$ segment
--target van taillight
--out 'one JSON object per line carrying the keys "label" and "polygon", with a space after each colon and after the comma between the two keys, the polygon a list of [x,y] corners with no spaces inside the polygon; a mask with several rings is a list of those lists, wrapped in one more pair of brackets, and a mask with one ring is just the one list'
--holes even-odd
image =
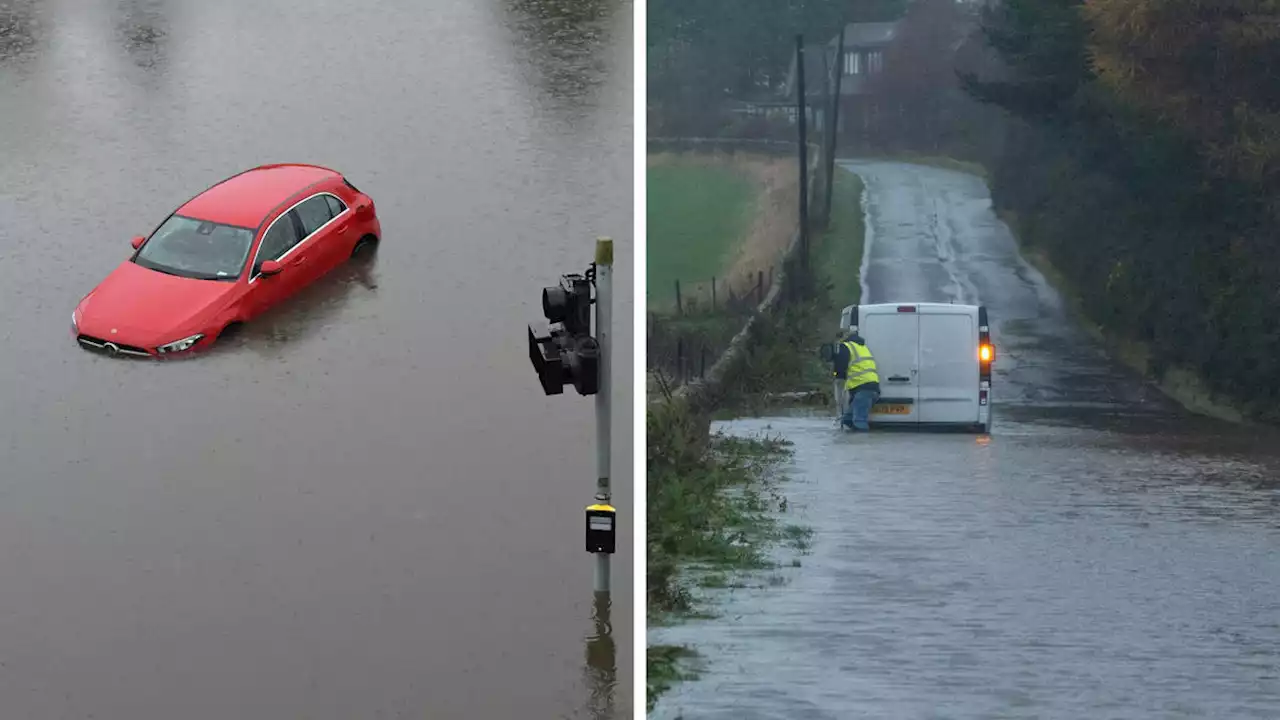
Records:
{"label": "van taillight", "polygon": [[916,306],[897,306],[897,312],[902,313],[916,313]]}
{"label": "van taillight", "polygon": [[980,390],[979,399],[980,406],[986,406],[988,403],[988,390]]}
{"label": "van taillight", "polygon": [[980,346],[979,355],[981,362],[986,363],[992,363],[994,356],[994,348],[989,344],[984,344]]}

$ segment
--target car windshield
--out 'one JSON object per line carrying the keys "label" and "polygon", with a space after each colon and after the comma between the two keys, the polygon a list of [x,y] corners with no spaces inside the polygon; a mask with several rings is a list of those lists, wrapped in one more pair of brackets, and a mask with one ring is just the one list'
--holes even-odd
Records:
{"label": "car windshield", "polygon": [[254,235],[253,230],[173,215],[151,236],[136,255],[134,262],[150,269],[184,277],[211,280],[234,280],[239,277],[251,247]]}

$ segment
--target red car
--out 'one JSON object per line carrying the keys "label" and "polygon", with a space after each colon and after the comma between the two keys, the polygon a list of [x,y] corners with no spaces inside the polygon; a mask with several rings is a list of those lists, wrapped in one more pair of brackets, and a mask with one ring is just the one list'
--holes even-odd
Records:
{"label": "red car", "polygon": [[137,236],[132,242],[135,252],[80,302],[73,312],[73,330],[81,347],[113,355],[166,356],[208,347],[228,329],[244,323],[299,291],[358,253],[374,248],[382,234],[373,201],[335,171],[314,165],[274,164],[248,170],[210,187],[175,211],[149,237]]}

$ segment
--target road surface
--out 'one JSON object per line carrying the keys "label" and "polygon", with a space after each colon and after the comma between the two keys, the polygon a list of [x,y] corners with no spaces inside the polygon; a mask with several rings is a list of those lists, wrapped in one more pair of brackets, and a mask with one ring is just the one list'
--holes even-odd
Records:
{"label": "road surface", "polygon": [[[572,394],[546,399],[527,360],[525,323],[540,317],[540,288],[591,262],[597,235],[616,237],[619,358],[631,358],[632,9],[626,0],[349,3],[332,0],[0,0],[0,334],[6,349],[0,362],[0,711],[4,718],[130,720],[578,717],[624,717],[630,705],[631,543],[625,534],[615,561],[616,658],[585,646],[592,635],[592,559],[582,550],[582,517],[596,479],[592,402]],[[247,328],[241,339],[192,362],[149,363],[97,357],[78,348],[68,326],[75,303],[129,254],[129,237],[149,232],[188,197],[241,169],[274,161],[335,166],[375,199],[385,236],[373,268],[345,270]],[[616,433],[614,487],[623,513],[631,512],[631,435]],[[631,363],[616,362],[616,428],[630,427]]]}
{"label": "road surface", "polygon": [[661,699],[652,717],[751,720],[770,718],[1272,718],[1280,716],[1280,471],[1276,437],[1190,417],[1106,359],[1066,320],[1059,298],[1020,257],[1007,228],[993,216],[985,184],[974,176],[929,167],[862,162],[843,165],[865,179],[869,242],[863,292],[868,302],[923,301],[983,303],[989,306],[997,349],[995,425],[991,437],[837,433],[829,416],[794,416],[734,421],[720,426],[729,433],[778,433],[795,442],[788,519],[814,528],[813,548],[790,568],[794,551],[777,555],[783,566],[760,587],[717,591],[718,619],[650,631],[650,642],[693,644],[708,658],[702,679],[679,685]]}

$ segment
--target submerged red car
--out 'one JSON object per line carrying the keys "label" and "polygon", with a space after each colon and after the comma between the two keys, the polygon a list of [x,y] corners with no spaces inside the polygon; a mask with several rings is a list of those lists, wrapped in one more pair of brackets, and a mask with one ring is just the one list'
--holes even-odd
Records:
{"label": "submerged red car", "polygon": [[73,331],[81,347],[114,355],[166,356],[208,347],[221,335],[284,300],[354,256],[375,247],[382,236],[373,201],[334,170],[313,165],[275,164],[252,168],[210,187],[171,214],[149,237],[134,237],[134,253],[84,298],[73,311]]}

